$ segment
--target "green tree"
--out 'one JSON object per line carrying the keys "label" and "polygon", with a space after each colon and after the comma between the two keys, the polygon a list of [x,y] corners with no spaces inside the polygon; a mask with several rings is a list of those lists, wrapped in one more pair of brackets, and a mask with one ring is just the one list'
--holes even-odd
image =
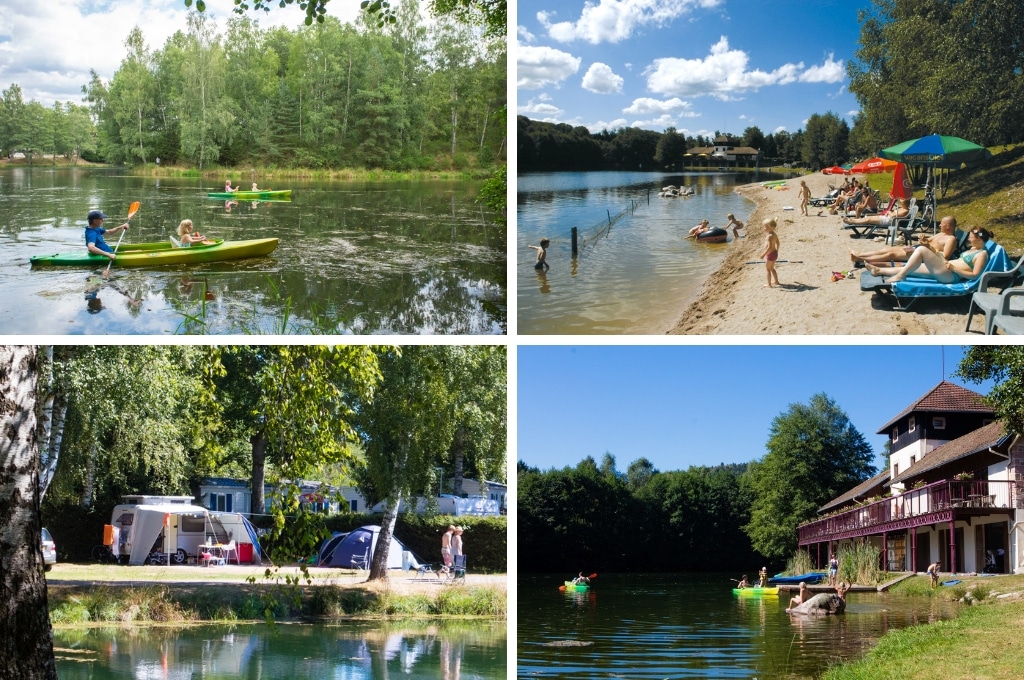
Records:
{"label": "green tree", "polygon": [[773,420],[765,457],[750,466],[749,481],[753,497],[750,520],[745,529],[755,550],[771,559],[790,555],[797,545],[797,525],[812,518],[824,503],[871,476],[873,452],[861,433],[852,425],[844,412],[826,394],[820,393],[813,396],[808,404],[794,404]]}
{"label": "green tree", "polygon": [[742,139],[742,144],[749,147],[760,150],[764,150],[765,140],[765,136],[761,130],[756,125],[745,128]]}
{"label": "green tree", "polygon": [[219,159],[221,147],[230,143],[234,115],[226,95],[226,63],[219,36],[215,33],[214,26],[203,14],[191,13],[187,17],[188,31],[184,41],[181,69],[179,116],[181,148],[183,155],[197,164],[200,168]]}
{"label": "green tree", "polygon": [[25,134],[24,126],[25,108],[21,87],[13,83],[9,88],[0,93],[0,148],[9,159],[13,157],[14,153],[20,150],[24,142]]}
{"label": "green tree", "polygon": [[674,127],[669,127],[661,136],[657,144],[654,160],[663,168],[668,169],[674,169],[681,165],[687,148],[685,137],[679,134]]}
{"label": "green tree", "polygon": [[844,163],[848,158],[848,148],[849,128],[846,122],[833,113],[829,112],[824,115],[812,114],[808,120],[802,140],[802,159],[808,167],[817,168]]}
{"label": "green tree", "polygon": [[108,93],[107,110],[112,115],[118,131],[115,160],[146,162],[153,154],[147,152],[147,148],[153,142],[153,118],[155,111],[155,91],[156,83],[153,71],[152,57],[145,43],[141,29],[136,26],[131,31],[124,44],[127,50],[127,55],[112,79]]}
{"label": "green tree", "polygon": [[985,401],[994,408],[998,417],[1007,424],[1009,431],[1019,434],[1024,433],[1024,348],[1017,346],[996,346],[979,345],[969,347],[961,362],[957,374],[966,380],[977,383],[993,379],[996,383]]}

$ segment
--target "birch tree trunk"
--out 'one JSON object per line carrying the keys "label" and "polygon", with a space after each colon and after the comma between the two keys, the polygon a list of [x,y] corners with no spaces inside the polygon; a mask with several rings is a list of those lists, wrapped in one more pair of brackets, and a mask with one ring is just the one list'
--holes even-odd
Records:
{"label": "birch tree trunk", "polygon": [[0,678],[16,678],[20,680],[57,680],[41,546],[41,526],[39,516],[39,499],[37,421],[37,350],[31,346],[0,346],[0,450],[0,588]]}

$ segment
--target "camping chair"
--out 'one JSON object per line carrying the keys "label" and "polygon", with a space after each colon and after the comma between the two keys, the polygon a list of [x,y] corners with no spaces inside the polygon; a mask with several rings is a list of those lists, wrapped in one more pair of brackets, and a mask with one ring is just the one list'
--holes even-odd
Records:
{"label": "camping chair", "polygon": [[445,584],[454,584],[460,582],[464,583],[466,574],[466,555],[453,555],[453,565],[445,571]]}
{"label": "camping chair", "polygon": [[361,570],[368,570],[370,565],[370,550],[368,547],[362,556],[353,556],[351,560],[351,564],[353,568]]}
{"label": "camping chair", "polygon": [[229,563],[233,558],[236,564],[240,564],[235,541],[231,540],[228,544],[224,545],[221,551],[221,554],[225,561],[225,562]]}
{"label": "camping chair", "polygon": [[[1024,334],[1024,305],[1011,306],[1015,298],[1024,296],[1024,288],[1013,288],[1005,290],[1001,296],[1001,305],[999,311],[995,313],[991,326],[991,334],[996,334],[996,330],[1001,330],[1005,333],[1013,335]],[[1018,482],[1018,489],[1023,486]]]}
{"label": "camping chair", "polygon": [[[1021,294],[1020,290],[1014,287],[1019,285],[1024,277],[1022,266],[1024,262],[1023,256],[1013,268],[1005,272],[986,272],[980,278],[978,289],[972,296],[965,331],[969,331],[971,322],[976,310],[985,313],[985,334],[994,334],[994,322],[998,314],[1008,317],[1024,317],[1024,304],[1020,301],[1011,300]],[[994,281],[1005,280],[1005,284],[1001,293],[988,293],[988,289]],[[1005,325],[1012,326],[1013,322],[1004,321]],[[1012,291],[1018,291],[1008,295]]]}
{"label": "camping chair", "polygon": [[416,572],[411,580],[417,581],[426,580],[440,581],[443,568],[443,564],[441,565],[426,564],[420,563],[416,568]]}
{"label": "camping chair", "polygon": [[[906,311],[918,298],[938,298],[962,297],[978,291],[985,273],[994,272],[1005,276],[1014,266],[1002,247],[991,240],[985,244],[989,254],[982,276],[953,283],[942,283],[929,278],[910,275],[905,280],[890,284],[885,277],[873,275],[866,271],[861,274],[860,282],[862,291],[884,292],[889,291],[896,299],[895,310]],[[905,305],[902,300],[907,300]]]}

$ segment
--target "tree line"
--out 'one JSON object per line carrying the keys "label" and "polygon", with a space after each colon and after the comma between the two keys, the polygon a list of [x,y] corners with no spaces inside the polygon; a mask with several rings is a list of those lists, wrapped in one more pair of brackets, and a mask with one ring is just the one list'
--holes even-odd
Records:
{"label": "tree line", "polygon": [[720,163],[714,159],[687,154],[690,149],[712,147],[716,137],[723,134],[733,140],[735,146],[745,146],[759,150],[759,167],[776,166],[786,164],[817,168],[845,162],[849,155],[847,144],[850,133],[849,126],[833,112],[811,115],[805,128],[792,133],[783,130],[765,135],[757,126],[749,126],[739,135],[716,132],[711,137],[685,135],[672,128],[659,132],[638,128],[628,127],[591,133],[586,127],[536,121],[523,116],[517,116],[517,159],[519,170],[526,172],[600,170],[655,170],[672,171],[686,168],[717,167]]}
{"label": "tree line", "polygon": [[232,17],[223,36],[203,13],[189,12],[186,30],[174,33],[159,50],[151,50],[137,26],[126,38],[127,55],[108,83],[95,73],[82,90],[88,107],[58,103],[50,116],[38,102],[24,103],[17,84],[4,91],[0,122],[0,152],[10,156],[17,152],[77,156],[121,164],[167,163],[197,166],[252,164],[321,168],[359,167],[397,169],[426,169],[491,165],[505,157],[506,48],[503,38],[485,38],[479,28],[456,21],[438,21],[428,28],[422,23],[417,0],[405,0],[394,12],[392,23],[364,14],[356,26],[330,17],[293,31],[285,28],[264,29],[247,17]]}
{"label": "tree line", "polygon": [[632,462],[624,474],[616,470],[614,456],[606,453],[600,465],[588,457],[574,467],[542,471],[519,462],[517,470],[517,498],[519,570],[529,572],[606,570],[628,572],[659,571],[750,571],[770,564],[773,570],[780,570],[797,549],[797,525],[814,517],[819,507],[874,474],[871,448],[838,405],[825,394],[817,394],[807,404],[792,404],[773,420],[764,457],[745,464],[691,467],[683,471],[660,472],[644,457]]}

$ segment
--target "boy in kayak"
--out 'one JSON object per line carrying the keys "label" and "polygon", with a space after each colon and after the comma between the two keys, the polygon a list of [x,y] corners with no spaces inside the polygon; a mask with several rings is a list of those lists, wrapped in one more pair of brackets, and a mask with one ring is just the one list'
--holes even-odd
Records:
{"label": "boy in kayak", "polygon": [[762,568],[759,572],[759,587],[764,588],[768,587],[768,576],[766,567],[762,567]]}
{"label": "boy in kayak", "polygon": [[88,253],[96,255],[101,255],[113,260],[115,256],[114,251],[104,240],[104,234],[113,234],[126,229],[130,226],[126,223],[110,229],[104,229],[101,222],[108,217],[98,209],[89,212],[87,217],[88,225],[85,230],[85,237]]}
{"label": "boy in kayak", "polygon": [[747,577],[747,575],[743,575],[737,586],[740,589],[745,589],[751,587]]}

